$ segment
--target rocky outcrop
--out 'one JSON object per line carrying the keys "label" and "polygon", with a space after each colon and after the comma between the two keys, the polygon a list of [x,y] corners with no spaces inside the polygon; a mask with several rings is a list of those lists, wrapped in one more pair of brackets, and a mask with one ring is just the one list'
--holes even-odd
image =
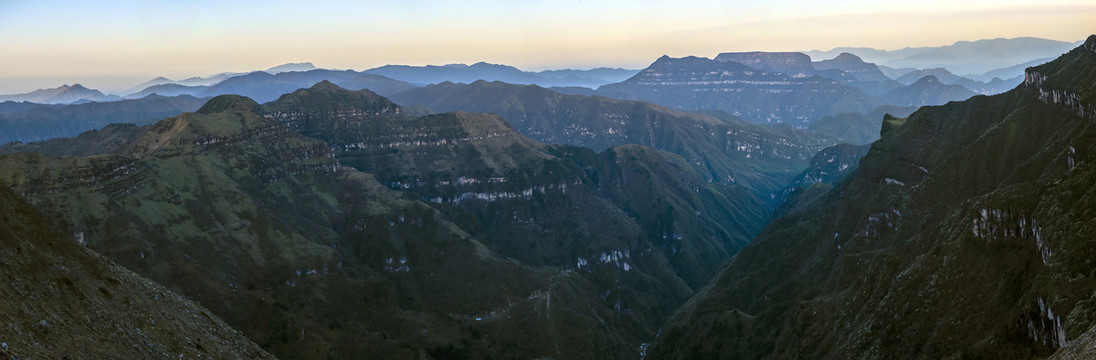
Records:
{"label": "rocky outcrop", "polygon": [[1030,68],[1025,73],[1024,86],[1039,92],[1038,98],[1042,101],[1048,103],[1067,107],[1076,112],[1078,116],[1096,122],[1096,106],[1082,102],[1079,94],[1065,90],[1053,89],[1042,86],[1048,77]]}

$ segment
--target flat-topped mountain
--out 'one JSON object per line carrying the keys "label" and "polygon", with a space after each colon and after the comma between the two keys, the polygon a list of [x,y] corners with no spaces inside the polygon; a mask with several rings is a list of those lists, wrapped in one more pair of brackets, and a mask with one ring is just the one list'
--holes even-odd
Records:
{"label": "flat-topped mountain", "polygon": [[648,101],[673,108],[690,111],[697,110],[721,110],[740,117],[746,121],[764,123],[786,122],[795,126],[805,126],[822,116],[845,112],[867,112],[880,104],[878,100],[851,86],[841,84],[834,80],[819,77],[797,78],[778,73],[759,70],[734,62],[724,62],[695,57],[675,58],[663,56],[638,74],[623,82],[603,86],[598,89],[599,95],[623,99]]}
{"label": "flat-topped mountain", "polygon": [[754,68],[765,71],[785,74],[785,75],[798,78],[810,77],[814,72],[814,68],[811,63],[811,58],[805,54],[796,52],[728,52],[718,54],[714,59],[715,61],[728,62],[736,62]]}
{"label": "flat-topped mountain", "polygon": [[273,74],[284,72],[299,72],[315,70],[318,69],[310,62],[302,62],[298,63],[288,63],[268,68],[265,72]]}

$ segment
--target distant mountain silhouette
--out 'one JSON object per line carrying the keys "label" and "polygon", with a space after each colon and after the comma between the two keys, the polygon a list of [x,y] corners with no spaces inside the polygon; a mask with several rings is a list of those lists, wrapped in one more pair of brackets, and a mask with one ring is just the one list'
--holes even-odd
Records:
{"label": "distant mountain silhouette", "polygon": [[721,110],[740,117],[748,122],[767,123],[787,122],[795,126],[804,126],[823,116],[846,112],[867,112],[883,103],[879,100],[855,88],[821,76],[803,77],[792,77],[781,73],[764,71],[736,62],[724,62],[696,57],[674,58],[663,56],[631,78],[622,82],[603,86],[596,91],[598,95],[622,99],[647,101],[673,108],[690,111],[703,110]]}
{"label": "distant mountain silhouette", "polygon": [[833,58],[843,52],[855,54],[867,61],[896,68],[910,68],[923,69],[944,67],[953,72],[963,74],[981,74],[992,70],[1039,59],[1057,56],[1075,47],[1075,43],[1028,37],[1018,37],[1009,39],[1001,38],[972,41],[959,41],[949,46],[906,48],[895,50],[883,50],[868,48],[835,48],[827,51],[815,50],[806,53],[815,59]]}
{"label": "distant mountain silhouette", "polygon": [[927,75],[906,87],[898,88],[892,91],[885,96],[892,104],[906,106],[941,105],[950,101],[964,100],[977,94],[962,86],[953,84],[951,85],[946,84],[939,80],[933,75]]}
{"label": "distant mountain silhouette", "polygon": [[272,67],[264,71],[272,74],[276,74],[282,72],[295,72],[316,70],[317,68],[310,62],[304,62],[300,63],[289,63],[277,66]]}
{"label": "distant mountain silhouette", "polygon": [[87,88],[79,84],[69,85],[65,84],[57,88],[43,89],[36,90],[29,93],[9,95],[0,95],[0,102],[7,101],[12,101],[19,102],[24,101],[43,104],[68,104],[80,101],[109,101],[120,100],[121,97],[106,95],[99,91]]}
{"label": "distant mountain silhouette", "polygon": [[635,74],[637,70],[598,68],[587,70],[576,70],[568,69],[537,72],[523,71],[511,66],[481,62],[470,65],[460,64],[416,66],[400,65],[388,65],[362,71],[366,73],[377,74],[419,85],[434,84],[445,82],[470,83],[480,80],[491,81],[500,81],[515,84],[535,84],[545,87],[569,87],[574,86],[594,88],[601,85],[621,81]]}

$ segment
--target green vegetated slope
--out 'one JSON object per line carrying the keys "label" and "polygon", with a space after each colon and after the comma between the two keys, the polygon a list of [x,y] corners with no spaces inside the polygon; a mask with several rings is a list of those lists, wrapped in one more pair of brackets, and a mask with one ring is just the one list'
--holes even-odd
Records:
{"label": "green vegetated slope", "polygon": [[812,123],[808,128],[819,133],[833,136],[844,142],[857,145],[870,143],[880,138],[880,132],[883,117],[888,114],[900,118],[904,118],[917,109],[917,107],[904,107],[888,105],[875,108],[867,114],[859,113],[843,113],[832,116],[826,116]]}
{"label": "green vegetated slope", "polygon": [[[796,208],[804,203],[803,198],[804,193],[818,194],[836,185],[850,176],[856,173],[861,159],[867,154],[870,148],[870,144],[862,145],[840,144],[820,150],[812,159],[810,166],[802,172],[785,188],[780,197],[782,204],[775,212],[773,217],[779,217],[787,214],[789,208]],[[790,202],[786,200],[790,195],[798,199]]]}
{"label": "green vegetated slope", "polygon": [[131,123],[143,125],[186,111],[193,111],[202,105],[207,99],[184,95],[175,97],[153,96],[132,100],[87,103],[71,105],[40,105],[21,111],[0,114],[0,144],[16,141],[25,143],[60,137],[74,136],[88,130],[97,129],[116,123]]}
{"label": "green vegetated slope", "polygon": [[798,211],[774,221],[706,288],[674,316],[651,349],[655,358],[1041,358],[1075,339],[1096,325],[1092,255],[1096,249],[1093,224],[1096,143],[1091,100],[1096,93],[1096,40],[1094,35],[1082,46],[1047,64],[1029,69],[1027,84],[1004,94],[923,108],[904,119],[887,120],[882,139],[874,143],[855,174]]}
{"label": "green vegetated slope", "polygon": [[5,186],[0,186],[0,250],[4,255],[0,263],[0,313],[4,314],[4,324],[0,329],[0,358],[71,358],[94,359],[138,358],[199,358],[244,359],[273,358],[254,343],[202,307],[124,268],[81,246],[85,233],[59,230],[56,224]]}
{"label": "green vegetated slope", "polygon": [[404,105],[421,104],[438,111],[467,111],[498,114],[504,118],[519,132],[537,141],[588,147],[598,150],[626,144],[638,144],[680,155],[707,181],[748,186],[768,202],[771,193],[785,186],[792,176],[805,168],[811,156],[821,148],[837,143],[835,138],[785,126],[770,126],[746,123],[731,115],[721,118],[673,110],[645,102],[618,100],[597,96],[565,95],[533,85],[516,85],[497,82],[480,81],[470,84],[443,83],[415,89],[392,96],[395,101]]}
{"label": "green vegetated slope", "polygon": [[[198,302],[274,354],[285,358],[510,358],[633,358],[670,315],[764,224],[765,204],[741,187],[706,183],[680,156],[632,145],[596,152],[589,149],[541,144],[519,135],[499,116],[453,112],[414,118],[375,93],[344,90],[326,82],[285,96],[263,107],[244,97],[222,96],[210,100],[197,113],[185,113],[142,128],[129,142],[86,157],[55,157],[38,153],[0,155],[0,179],[72,233],[81,233],[92,249]],[[69,142],[65,148],[90,148]]]}
{"label": "green vegetated slope", "polygon": [[27,152],[39,152],[56,156],[87,156],[117,152],[141,131],[141,127],[130,123],[110,124],[98,130],[89,130],[72,137],[57,138],[29,143],[14,142],[0,145],[0,154],[7,154]]}

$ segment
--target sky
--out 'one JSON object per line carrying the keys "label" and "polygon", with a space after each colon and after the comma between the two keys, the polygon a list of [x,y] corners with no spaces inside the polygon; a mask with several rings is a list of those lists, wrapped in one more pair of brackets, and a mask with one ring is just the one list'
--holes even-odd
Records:
{"label": "sky", "polygon": [[1028,36],[1074,42],[1096,32],[1096,2],[1089,0],[971,0],[872,1],[862,0],[704,0],[662,0],[598,1],[589,0],[467,1],[176,1],[102,1],[0,0],[0,93],[14,93],[78,82],[93,88],[118,91],[160,75],[175,79],[219,73],[258,70],[289,62],[311,62],[322,68],[362,70],[387,64],[415,65],[487,62],[505,64],[528,70],[605,67],[643,68],[662,55],[712,57],[726,51],[801,51],[849,46],[895,49],[910,46],[941,46],[964,40]]}

